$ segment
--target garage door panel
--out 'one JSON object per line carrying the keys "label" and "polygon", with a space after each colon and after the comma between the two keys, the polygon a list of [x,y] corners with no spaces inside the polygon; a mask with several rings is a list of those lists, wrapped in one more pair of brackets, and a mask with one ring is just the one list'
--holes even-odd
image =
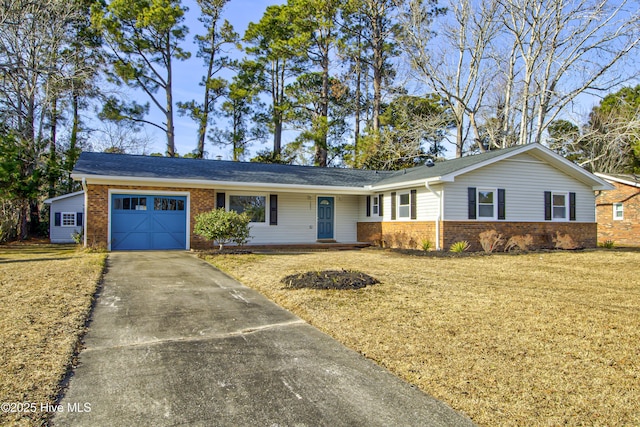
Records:
{"label": "garage door panel", "polygon": [[111,245],[113,250],[177,249],[186,249],[186,197],[182,196],[133,195],[115,194],[112,200],[111,227]]}
{"label": "garage door panel", "polygon": [[176,233],[170,233],[156,232],[151,235],[152,241],[152,247],[155,249],[174,249],[181,244],[180,248],[184,248],[185,233],[180,234]]}

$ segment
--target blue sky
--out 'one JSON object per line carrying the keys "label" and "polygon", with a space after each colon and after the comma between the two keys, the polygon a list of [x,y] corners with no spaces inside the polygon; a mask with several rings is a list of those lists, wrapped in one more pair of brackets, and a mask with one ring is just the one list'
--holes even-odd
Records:
{"label": "blue sky", "polygon": [[[201,103],[203,95],[203,90],[199,83],[205,70],[204,64],[201,58],[196,57],[197,47],[193,41],[195,35],[203,33],[202,26],[198,19],[200,8],[195,0],[182,0],[182,4],[189,9],[186,15],[185,23],[190,29],[185,45],[192,53],[190,60],[174,62],[174,101],[187,101],[194,99]],[[240,35],[242,37],[249,23],[259,21],[268,5],[283,4],[285,0],[231,0],[227,5],[222,18],[229,20]],[[196,149],[197,135],[197,124],[187,116],[181,117],[176,113],[174,118],[176,137],[175,142],[177,151],[181,156]],[[153,143],[147,151],[164,153],[166,149],[166,137],[162,132],[151,127],[147,127],[147,132],[152,138]],[[225,160],[231,158],[231,149],[227,147],[215,147],[208,142],[205,148],[211,158],[221,154]],[[162,115],[152,108],[150,116],[153,121],[163,121]],[[132,93],[131,98],[139,97],[138,102],[145,104],[148,100],[143,93],[139,95]],[[252,147],[254,152],[256,147]]]}

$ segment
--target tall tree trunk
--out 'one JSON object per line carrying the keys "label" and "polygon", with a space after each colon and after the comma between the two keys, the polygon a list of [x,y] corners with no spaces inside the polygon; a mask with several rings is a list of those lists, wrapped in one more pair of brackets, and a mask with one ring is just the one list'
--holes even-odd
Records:
{"label": "tall tree trunk", "polygon": [[166,92],[166,114],[167,152],[167,157],[175,157],[175,135],[173,115],[172,79],[172,61],[170,37],[168,34],[166,37],[165,53],[165,57],[167,68],[167,78],[165,90]]}
{"label": "tall tree trunk", "polygon": [[283,115],[282,109],[284,100],[285,74],[286,67],[285,61],[274,60],[271,83],[272,85],[271,91],[272,95],[273,115],[274,132],[273,139],[273,150],[274,156],[281,154],[282,148]]}
{"label": "tall tree trunk", "polygon": [[320,102],[320,133],[317,137],[316,144],[316,149],[315,162],[316,166],[325,167],[327,166],[328,129],[329,97],[329,65],[328,48],[323,55],[321,64],[322,66],[322,82]]}
{"label": "tall tree trunk", "polygon": [[[80,124],[79,109],[79,96],[76,90],[74,88],[72,95],[72,102],[73,120],[68,151],[66,156],[65,163],[66,163],[65,172],[69,173],[74,166],[77,159],[77,143]],[[66,192],[69,193],[73,191],[73,182],[68,175],[67,178]]]}
{"label": "tall tree trunk", "polygon": [[57,171],[58,167],[57,162],[57,121],[58,117],[57,108],[58,100],[54,98],[51,103],[52,105],[50,129],[49,157],[47,166],[48,190],[48,198],[55,197],[56,193],[57,175]]}
{"label": "tall tree trunk", "polygon": [[372,21],[374,25],[372,30],[373,46],[373,87],[374,91],[373,98],[373,105],[372,128],[374,135],[377,135],[380,127],[381,99],[381,92],[383,75],[384,59],[384,39],[382,33],[382,16],[376,16],[375,20]]}
{"label": "tall tree trunk", "polygon": [[[357,54],[356,61],[356,89],[355,93],[354,132],[354,167],[359,167],[360,153],[359,151],[360,149],[359,145],[360,141],[360,123],[361,107],[360,102],[362,94],[361,93],[361,62],[360,53]],[[358,47],[360,44],[360,35],[358,35]]]}

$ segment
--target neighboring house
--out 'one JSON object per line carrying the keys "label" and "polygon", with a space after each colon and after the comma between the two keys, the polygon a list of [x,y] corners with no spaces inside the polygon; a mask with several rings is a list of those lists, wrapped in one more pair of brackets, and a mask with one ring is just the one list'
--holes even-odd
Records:
{"label": "neighboring house", "polygon": [[85,195],[84,191],[80,191],[44,200],[44,203],[50,205],[50,220],[49,235],[51,243],[74,243],[72,235],[75,233],[81,233],[83,229],[83,224]]}
{"label": "neighboring house", "polygon": [[616,188],[612,190],[601,192],[596,196],[596,211],[598,227],[598,243],[613,241],[616,245],[629,246],[640,246],[640,181],[639,177],[632,175],[606,174],[596,173],[597,176],[607,181]]}
{"label": "neighboring house", "polygon": [[188,159],[82,152],[71,176],[81,181],[86,193],[85,239],[88,245],[105,245],[108,249],[189,249],[210,245],[193,234],[194,215],[217,207],[250,212],[253,218],[250,245],[305,244],[334,241],[344,243],[368,242],[389,247],[419,248],[426,239],[439,249],[446,249],[455,241],[467,239],[474,249],[479,249],[478,234],[485,230],[494,229],[506,236],[532,234],[535,247],[552,247],[556,233],[568,234],[582,247],[596,246],[595,190],[612,189],[609,184],[539,144],[529,144],[395,172]]}

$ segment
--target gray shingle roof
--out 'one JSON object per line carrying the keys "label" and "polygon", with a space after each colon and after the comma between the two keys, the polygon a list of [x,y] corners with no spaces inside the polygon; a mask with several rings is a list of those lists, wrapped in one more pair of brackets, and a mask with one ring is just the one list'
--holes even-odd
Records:
{"label": "gray shingle roof", "polygon": [[73,175],[88,176],[129,177],[144,178],[157,178],[183,180],[203,180],[245,183],[272,183],[297,185],[359,187],[374,183],[393,174],[390,172],[382,172],[352,169],[287,165],[178,158],[158,157],[103,153],[83,152],[80,157],[73,171]]}
{"label": "gray shingle roof", "polygon": [[317,167],[273,164],[175,158],[88,152],[82,153],[73,171],[74,176],[96,176],[119,177],[154,178],[182,180],[203,180],[224,182],[303,185],[316,186],[361,187],[372,185],[390,185],[447,175],[507,153],[520,149],[524,146],[515,146],[506,149],[490,151],[485,153],[436,163],[433,167],[421,166],[395,172],[337,168],[321,168]]}

